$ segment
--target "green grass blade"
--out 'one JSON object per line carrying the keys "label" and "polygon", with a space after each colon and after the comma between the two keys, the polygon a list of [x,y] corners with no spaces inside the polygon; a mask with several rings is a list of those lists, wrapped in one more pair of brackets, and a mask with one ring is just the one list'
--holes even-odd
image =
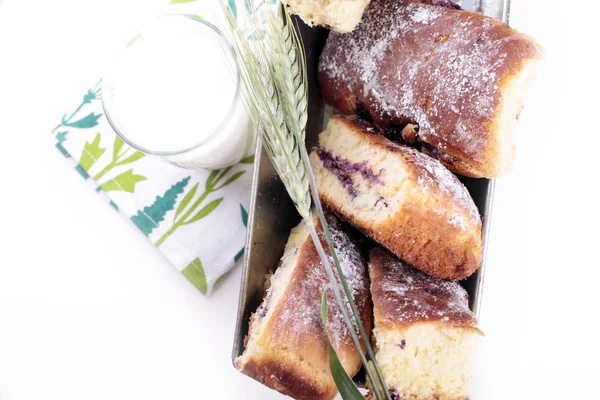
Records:
{"label": "green grass blade", "polygon": [[327,332],[327,293],[324,289],[321,305],[321,315],[325,334],[327,343],[329,363],[332,375],[340,394],[344,400],[364,400],[364,398],[344,369],[332,345]]}

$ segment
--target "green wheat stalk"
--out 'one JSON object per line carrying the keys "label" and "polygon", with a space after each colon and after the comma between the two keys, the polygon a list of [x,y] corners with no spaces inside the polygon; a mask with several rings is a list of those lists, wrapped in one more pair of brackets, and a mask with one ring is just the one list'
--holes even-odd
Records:
{"label": "green wheat stalk", "polygon": [[[250,114],[256,125],[264,148],[296,207],[309,229],[316,248],[331,282],[332,290],[373,387],[383,389],[386,399],[392,400],[377,362],[367,334],[363,326],[339,262],[317,192],[314,178],[304,143],[307,118],[307,89],[306,62],[302,44],[288,12],[284,9],[282,18],[269,7],[263,7],[241,26],[223,0],[219,3],[228,23],[224,24],[231,45],[237,56],[235,60],[243,85],[243,98]],[[343,289],[378,378],[379,385],[375,380],[346,307],[329,259],[317,233],[311,211],[313,201]],[[267,32],[265,38],[260,40],[252,35],[263,30]],[[375,390],[376,399],[382,400],[380,392]]]}

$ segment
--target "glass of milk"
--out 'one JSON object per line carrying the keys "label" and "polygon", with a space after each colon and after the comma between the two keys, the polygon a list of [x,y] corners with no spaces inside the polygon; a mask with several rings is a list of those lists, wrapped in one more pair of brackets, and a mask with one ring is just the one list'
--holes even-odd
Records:
{"label": "glass of milk", "polygon": [[189,15],[170,15],[157,18],[140,29],[122,48],[118,49],[102,80],[102,101],[105,114],[111,126],[124,141],[134,148],[147,154],[159,157],[180,167],[216,169],[235,164],[254,151],[255,138],[254,131],[240,95],[240,77],[235,65],[233,50],[217,28],[203,19]]}

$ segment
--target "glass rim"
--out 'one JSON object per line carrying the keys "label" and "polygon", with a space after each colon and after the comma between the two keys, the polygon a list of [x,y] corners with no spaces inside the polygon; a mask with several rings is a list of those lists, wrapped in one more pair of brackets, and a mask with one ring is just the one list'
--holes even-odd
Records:
{"label": "glass rim", "polygon": [[[213,24],[197,16],[189,14],[168,14],[154,18],[156,19],[172,17],[181,17],[189,19],[204,25],[216,33],[225,46],[230,50],[233,60],[232,67],[235,68],[235,92],[228,111],[223,119],[216,129],[198,143],[183,149],[170,151],[152,150],[146,148],[132,141],[119,129],[117,125],[111,117],[104,99],[103,91],[101,91],[101,102],[104,114],[109,124],[118,136],[127,144],[133,148],[149,155],[164,157],[181,155],[194,150],[200,147],[216,137],[225,127],[235,111],[240,95],[240,83],[241,79],[237,63],[237,56],[232,46],[222,33],[220,29]],[[146,27],[142,26],[131,36],[134,37]],[[104,76],[102,79],[101,88],[104,88]]]}

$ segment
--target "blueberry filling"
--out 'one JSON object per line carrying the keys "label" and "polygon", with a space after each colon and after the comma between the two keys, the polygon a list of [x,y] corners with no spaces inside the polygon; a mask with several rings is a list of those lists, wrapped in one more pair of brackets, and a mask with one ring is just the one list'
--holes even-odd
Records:
{"label": "blueberry filling", "polygon": [[268,310],[268,307],[262,305],[261,304],[257,310],[256,314],[257,314],[259,320],[265,317]]}
{"label": "blueberry filling", "polygon": [[270,302],[271,298],[271,293],[269,293],[264,301],[258,308],[256,312],[257,316],[259,320],[265,317],[269,309]]}
{"label": "blueberry filling", "polygon": [[406,347],[406,343],[405,339],[402,339],[400,343],[401,344],[396,344],[396,346],[400,347],[403,351]]}
{"label": "blueberry filling", "polygon": [[383,182],[380,178],[383,169],[376,174],[368,166],[368,161],[364,161],[356,163],[351,162],[344,158],[332,155],[331,152],[321,149],[315,149],[316,154],[323,163],[324,167],[336,176],[342,185],[347,190],[349,194],[356,198],[357,193],[351,173],[360,173],[364,179],[368,180],[375,183],[383,184]]}
{"label": "blueberry filling", "polygon": [[374,205],[375,208],[379,202],[383,202],[383,204],[387,209],[388,205],[388,204],[382,196],[380,196],[377,200]]}

